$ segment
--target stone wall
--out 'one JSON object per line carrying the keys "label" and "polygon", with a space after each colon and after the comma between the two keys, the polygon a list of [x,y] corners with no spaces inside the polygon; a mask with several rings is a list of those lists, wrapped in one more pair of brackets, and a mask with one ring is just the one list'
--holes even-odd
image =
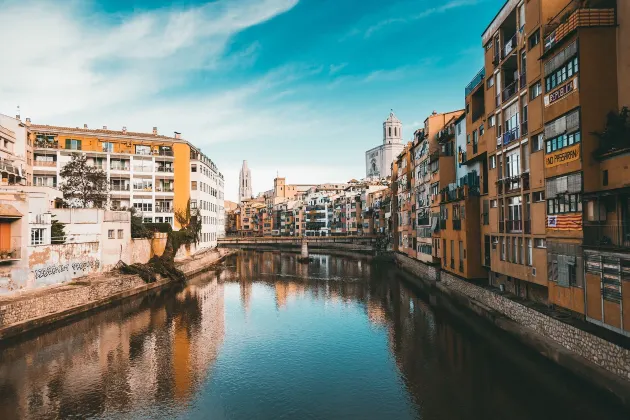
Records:
{"label": "stone wall", "polygon": [[432,282],[439,281],[441,274],[440,267],[427,264],[415,259],[413,259],[401,253],[395,252],[394,254],[397,265],[402,269],[418,277]]}
{"label": "stone wall", "polygon": [[109,278],[94,282],[88,285],[72,283],[36,291],[33,295],[25,296],[21,299],[14,299],[8,302],[0,300],[0,329],[19,322],[60,312],[109,297],[116,294],[141,286],[145,285],[144,281],[137,276],[129,275],[113,275]]}
{"label": "stone wall", "polygon": [[521,325],[530,329],[548,339],[552,340],[568,350],[605,369],[625,379],[630,381],[630,351],[617,345],[527,307],[493,292],[469,283],[443,271],[440,276],[440,283],[450,289],[467,296],[496,311]]}

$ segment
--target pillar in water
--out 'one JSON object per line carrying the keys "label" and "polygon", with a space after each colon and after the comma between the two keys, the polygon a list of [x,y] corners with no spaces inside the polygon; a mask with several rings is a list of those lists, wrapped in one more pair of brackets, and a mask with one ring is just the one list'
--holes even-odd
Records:
{"label": "pillar in water", "polygon": [[301,257],[303,258],[307,258],[309,257],[307,241],[305,240],[302,241],[301,252]]}

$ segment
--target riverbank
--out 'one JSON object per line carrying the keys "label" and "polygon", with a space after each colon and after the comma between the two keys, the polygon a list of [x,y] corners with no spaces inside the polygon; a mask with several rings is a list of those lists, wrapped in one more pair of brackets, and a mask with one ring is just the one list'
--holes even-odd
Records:
{"label": "riverbank", "polygon": [[393,262],[401,269],[412,275],[404,277],[406,281],[430,294],[433,303],[460,317],[467,317],[474,314],[507,333],[518,341],[579,377],[612,394],[626,407],[630,409],[630,350],[624,347],[551,317],[510,298],[463,280],[434,266],[430,266],[397,253],[392,255]]}
{"label": "riverbank", "polygon": [[[147,284],[137,275],[125,275],[112,271],[96,276],[79,278],[69,283],[43,288],[35,289],[5,297],[0,297],[0,340],[4,339],[70,319],[75,316],[114,304],[130,297],[152,292],[156,292],[173,285],[172,281],[161,279],[154,283]],[[198,255],[177,264],[180,269],[188,276],[194,275],[211,267],[237,251],[222,249],[215,249]]]}

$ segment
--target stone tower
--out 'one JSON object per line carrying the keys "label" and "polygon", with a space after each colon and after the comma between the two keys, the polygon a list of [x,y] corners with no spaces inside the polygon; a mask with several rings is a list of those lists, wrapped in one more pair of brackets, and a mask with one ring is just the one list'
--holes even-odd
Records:
{"label": "stone tower", "polygon": [[244,160],[239,176],[239,203],[246,199],[250,199],[252,196],[251,170],[248,167],[246,159]]}
{"label": "stone tower", "polygon": [[392,110],[388,118],[383,124],[383,144],[402,144],[402,123],[395,115]]}

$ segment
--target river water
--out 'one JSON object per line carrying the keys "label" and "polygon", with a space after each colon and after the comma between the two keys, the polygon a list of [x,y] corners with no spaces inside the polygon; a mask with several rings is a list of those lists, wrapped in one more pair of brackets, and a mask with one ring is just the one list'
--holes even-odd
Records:
{"label": "river water", "polygon": [[135,299],[50,330],[0,344],[0,419],[29,418],[77,418],[332,419],[336,418],[379,419],[606,419],[629,418],[606,396],[517,344],[488,327],[489,334],[471,331],[471,326],[449,316],[401,281],[403,275],[390,266],[376,266],[367,261],[319,255],[308,265],[298,264],[295,253],[243,252],[228,258],[219,269],[193,278],[185,287]]}

